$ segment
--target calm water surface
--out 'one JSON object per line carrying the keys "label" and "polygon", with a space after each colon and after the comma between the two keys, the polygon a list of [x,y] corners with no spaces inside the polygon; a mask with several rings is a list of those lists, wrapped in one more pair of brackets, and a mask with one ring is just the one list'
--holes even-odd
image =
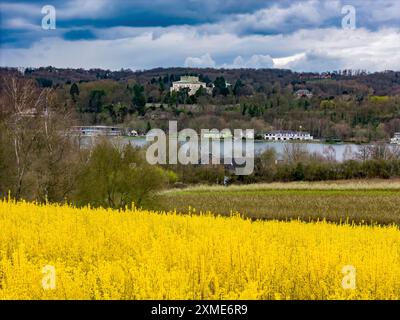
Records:
{"label": "calm water surface", "polygon": [[[360,145],[344,143],[342,144],[327,144],[319,142],[313,142],[309,143],[301,143],[308,152],[318,154],[331,159],[335,159],[340,162],[354,158],[360,147]],[[282,142],[258,141],[254,141],[254,147],[255,153],[261,153],[269,149],[274,149],[281,158],[285,147],[288,143]],[[130,144],[134,146],[145,147],[148,143],[145,137],[120,137],[116,138],[110,138],[122,144]],[[80,142],[84,145],[89,145],[93,143],[93,138],[89,137],[83,137]],[[222,146],[223,142],[221,140],[217,142],[213,142],[213,144],[219,144]],[[223,148],[221,147],[221,154]]]}

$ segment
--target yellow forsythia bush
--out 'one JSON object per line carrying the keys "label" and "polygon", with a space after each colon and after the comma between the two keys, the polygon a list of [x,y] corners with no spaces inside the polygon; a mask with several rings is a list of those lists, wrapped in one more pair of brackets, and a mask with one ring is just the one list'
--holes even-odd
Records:
{"label": "yellow forsythia bush", "polygon": [[[2,201],[0,205],[0,299],[400,299],[400,230],[396,227],[337,225],[327,223],[277,222],[251,222],[237,216],[226,218],[209,215],[178,215],[174,212],[158,213],[141,210],[120,212],[113,210],[84,208],[79,209],[64,205],[40,205],[22,202]],[[342,273],[343,267],[351,265],[355,271],[351,278],[355,285],[353,289],[343,285],[346,274]],[[48,273],[42,273],[44,265],[54,269],[51,287],[46,286]]]}

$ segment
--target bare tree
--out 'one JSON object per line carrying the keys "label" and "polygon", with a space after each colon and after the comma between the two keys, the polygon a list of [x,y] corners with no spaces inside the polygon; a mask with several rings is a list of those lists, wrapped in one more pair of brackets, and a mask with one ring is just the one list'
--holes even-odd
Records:
{"label": "bare tree", "polygon": [[32,162],[32,151],[35,141],[38,136],[38,116],[42,110],[47,96],[48,90],[39,91],[32,80],[27,80],[20,77],[11,76],[2,78],[2,94],[5,98],[2,102],[1,108],[2,118],[4,122],[6,130],[13,146],[13,151],[15,159],[16,173],[16,183],[14,191],[14,197],[20,198],[27,170]]}
{"label": "bare tree", "polygon": [[[70,142],[66,133],[70,123],[71,116],[65,107],[59,108],[54,93],[50,88],[39,88],[34,80],[13,76],[7,76],[1,79],[0,121],[5,130],[6,139],[12,147],[14,160],[14,168],[9,168],[15,175],[14,184],[10,188],[15,198],[27,197],[42,200],[49,199],[49,191],[53,189],[51,197],[55,196],[54,185],[58,186],[65,176],[62,172],[63,165],[68,157],[66,150],[70,148]],[[56,200],[60,200],[58,195]]]}
{"label": "bare tree", "polygon": [[363,161],[370,159],[370,146],[366,145],[360,145],[356,154],[356,159]]}
{"label": "bare tree", "polygon": [[285,161],[291,163],[295,163],[308,160],[310,157],[310,155],[306,148],[304,144],[298,143],[288,143],[284,145],[283,153],[284,159]]}
{"label": "bare tree", "polygon": [[400,151],[396,148],[391,149],[391,147],[385,143],[374,143],[376,144],[368,145],[363,145],[359,146],[356,156],[357,159],[364,161],[372,159],[375,160],[389,160],[398,159],[400,154]]}
{"label": "bare tree", "polygon": [[325,158],[327,161],[332,162],[336,161],[336,151],[332,146],[328,146],[323,148],[323,154]]}
{"label": "bare tree", "polygon": [[372,159],[379,160],[389,160],[393,159],[393,155],[391,151],[389,146],[385,143],[377,143],[370,146],[369,147],[370,156]]}
{"label": "bare tree", "polygon": [[392,147],[392,151],[391,149],[393,159],[398,160],[400,160],[400,147],[399,145],[395,145],[393,146]]}

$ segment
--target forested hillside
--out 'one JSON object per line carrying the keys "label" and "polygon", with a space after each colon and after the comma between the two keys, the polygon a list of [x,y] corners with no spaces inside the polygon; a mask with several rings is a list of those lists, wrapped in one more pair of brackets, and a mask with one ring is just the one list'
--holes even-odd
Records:
{"label": "forested hillside", "polygon": [[[390,138],[395,131],[400,131],[400,72],[390,71],[370,74],[362,71],[341,71],[321,74],[309,73],[296,73],[288,70],[270,69],[229,69],[160,68],[144,71],[125,70],[115,71],[96,69],[87,70],[79,69],[61,69],[47,67],[43,68],[24,70],[24,77],[35,79],[39,86],[53,88],[61,102],[75,112],[78,124],[118,124],[143,132],[153,127],[166,128],[167,120],[178,119],[180,127],[205,128],[253,128],[259,133],[273,129],[307,130],[317,138],[332,138],[355,142],[384,141]],[[181,75],[195,75],[212,88],[212,95],[201,89],[192,97],[186,90],[171,93],[170,88],[173,81],[179,80]],[[311,98],[299,97],[294,93],[307,88],[313,95]],[[3,68],[0,74],[17,73],[17,69]]]}

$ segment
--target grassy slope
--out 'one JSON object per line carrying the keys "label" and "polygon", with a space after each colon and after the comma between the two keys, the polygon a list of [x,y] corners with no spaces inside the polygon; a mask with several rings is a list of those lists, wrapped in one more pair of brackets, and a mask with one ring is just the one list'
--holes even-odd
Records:
{"label": "grassy slope", "polygon": [[211,211],[218,214],[225,215],[237,212],[254,219],[277,219],[282,220],[298,218],[305,221],[325,219],[336,222],[347,221],[386,224],[396,223],[400,226],[400,180],[383,181],[378,179],[371,181],[362,181],[311,183],[280,183],[223,187],[200,186],[181,190],[171,190],[163,193],[160,197],[157,208],[167,210],[175,209],[180,212],[187,213],[189,206],[196,208],[197,212],[202,211]]}

